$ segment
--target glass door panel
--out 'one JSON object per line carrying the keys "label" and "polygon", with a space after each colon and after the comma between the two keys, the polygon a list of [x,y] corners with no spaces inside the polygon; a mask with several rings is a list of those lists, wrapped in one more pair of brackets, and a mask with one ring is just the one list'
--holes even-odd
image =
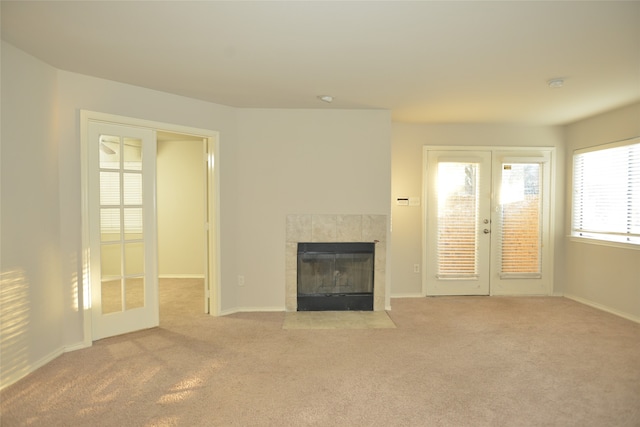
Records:
{"label": "glass door panel", "polygon": [[494,186],[497,195],[496,199],[494,234],[492,240],[492,264],[491,293],[499,295],[548,295],[551,290],[549,250],[551,246],[549,239],[550,156],[548,152],[541,151],[524,154],[516,152],[497,152],[494,161]]}
{"label": "glass door panel", "polygon": [[491,177],[491,153],[479,151],[429,151],[427,158],[427,231],[426,254],[426,290],[428,295],[485,295],[489,293],[490,217]]}
{"label": "glass door panel", "polygon": [[[90,194],[90,216],[100,225],[91,231],[91,252],[99,255],[99,264],[91,264],[99,266],[99,275],[92,272],[92,303],[96,309],[92,310],[94,339],[158,325],[157,290],[157,251],[155,231],[155,141],[152,130],[101,123],[89,123],[90,156],[95,162],[90,175],[95,177]],[[143,223],[150,225],[143,229]]]}
{"label": "glass door panel", "polygon": [[500,275],[504,277],[513,276],[540,276],[541,270],[541,244],[542,240],[541,229],[541,165],[536,163],[528,164],[502,164],[502,175],[499,218],[501,229],[500,251],[501,259]]}
{"label": "glass door panel", "polygon": [[144,307],[144,278],[140,277],[141,278],[131,278],[125,279],[125,309],[130,310]]}
{"label": "glass door panel", "polygon": [[437,248],[438,268],[437,277],[442,278],[476,278],[478,274],[477,238],[478,210],[478,163],[443,162],[438,164],[437,204],[438,214]]}

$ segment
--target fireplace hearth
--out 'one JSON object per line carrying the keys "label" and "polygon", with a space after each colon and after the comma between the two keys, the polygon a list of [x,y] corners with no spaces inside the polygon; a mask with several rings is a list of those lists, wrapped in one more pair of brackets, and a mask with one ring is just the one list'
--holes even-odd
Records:
{"label": "fireplace hearth", "polygon": [[297,260],[297,297],[298,311],[340,311],[347,310],[372,311],[374,303],[374,279],[375,243],[363,242],[310,242],[306,243],[298,243]]}

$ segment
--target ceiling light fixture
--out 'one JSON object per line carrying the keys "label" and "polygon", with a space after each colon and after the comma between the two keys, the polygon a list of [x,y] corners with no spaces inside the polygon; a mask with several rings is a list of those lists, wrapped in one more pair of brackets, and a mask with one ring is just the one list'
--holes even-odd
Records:
{"label": "ceiling light fixture", "polygon": [[563,87],[564,83],[564,79],[562,78],[555,78],[548,80],[548,82],[547,83],[550,88],[559,88]]}
{"label": "ceiling light fixture", "polygon": [[334,97],[329,95],[321,95],[317,97],[317,98],[326,103],[330,103],[333,101]]}

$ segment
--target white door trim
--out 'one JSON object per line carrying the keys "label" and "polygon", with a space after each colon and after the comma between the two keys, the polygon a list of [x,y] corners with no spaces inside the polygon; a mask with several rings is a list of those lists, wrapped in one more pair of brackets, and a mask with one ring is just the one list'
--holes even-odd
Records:
{"label": "white door trim", "polygon": [[209,309],[210,315],[217,316],[221,313],[221,298],[220,285],[221,279],[220,264],[220,167],[219,132],[215,131],[174,124],[134,118],[86,110],[80,110],[81,177],[82,255],[82,304],[81,308],[83,312],[84,346],[92,346],[91,283],[89,209],[88,197],[89,193],[88,130],[88,121],[95,121],[137,127],[148,128],[153,130],[192,135],[207,138],[209,143],[209,162],[207,179],[209,184],[209,231],[208,235],[209,243],[209,262],[207,266],[209,272],[213,272],[209,277],[210,294],[214,297]]}

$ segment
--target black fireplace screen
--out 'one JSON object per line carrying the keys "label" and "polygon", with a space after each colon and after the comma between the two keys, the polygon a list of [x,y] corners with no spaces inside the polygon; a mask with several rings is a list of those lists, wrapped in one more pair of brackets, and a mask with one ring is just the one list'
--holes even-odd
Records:
{"label": "black fireplace screen", "polygon": [[348,243],[298,243],[297,275],[298,311],[322,310],[373,310],[374,263],[375,243],[350,242]]}

